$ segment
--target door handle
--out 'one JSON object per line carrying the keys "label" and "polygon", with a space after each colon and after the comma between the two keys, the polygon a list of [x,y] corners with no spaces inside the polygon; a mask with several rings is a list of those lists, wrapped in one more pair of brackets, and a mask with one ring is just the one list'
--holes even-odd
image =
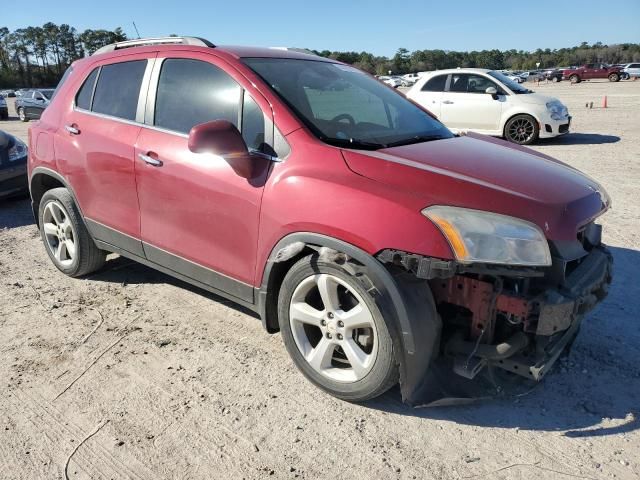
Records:
{"label": "door handle", "polygon": [[454,102],[453,101],[445,100],[441,102],[444,104],[454,104]]}
{"label": "door handle", "polygon": [[72,125],[65,125],[65,130],[70,134],[74,135],[78,135],[80,132],[78,128],[76,126]]}
{"label": "door handle", "polygon": [[138,157],[146,163],[153,166],[159,167],[163,165],[163,163],[161,160],[157,159],[145,154],[139,153]]}

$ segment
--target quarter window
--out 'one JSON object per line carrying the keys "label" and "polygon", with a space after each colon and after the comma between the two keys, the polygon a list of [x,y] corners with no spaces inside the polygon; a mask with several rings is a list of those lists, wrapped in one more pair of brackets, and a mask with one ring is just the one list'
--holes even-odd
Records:
{"label": "quarter window", "polygon": [[215,120],[226,120],[238,126],[241,88],[236,82],[221,69],[209,63],[201,61],[188,59],[168,59],[163,62],[157,89],[154,120],[154,125],[170,130],[187,134],[193,126]]}
{"label": "quarter window", "polygon": [[145,59],[102,66],[95,90],[92,111],[99,113],[129,120],[135,120],[140,89],[147,62]]}
{"label": "quarter window", "polygon": [[245,93],[243,101],[242,124],[242,135],[248,148],[253,150],[264,151],[265,139],[265,124],[263,112],[257,104],[249,95]]}
{"label": "quarter window", "polygon": [[91,101],[94,87],[97,76],[98,75],[99,67],[92,71],[83,84],[78,93],[76,97],[76,106],[81,109],[90,110],[91,108]]}
{"label": "quarter window", "polygon": [[447,76],[448,75],[437,75],[426,82],[421,91],[444,92]]}

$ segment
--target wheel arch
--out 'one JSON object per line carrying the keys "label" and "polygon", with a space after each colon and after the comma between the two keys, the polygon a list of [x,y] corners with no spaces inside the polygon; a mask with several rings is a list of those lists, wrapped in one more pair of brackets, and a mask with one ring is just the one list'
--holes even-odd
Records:
{"label": "wheel arch", "polygon": [[368,290],[372,292],[384,317],[391,320],[390,330],[396,351],[396,358],[399,364],[401,392],[404,399],[412,403],[423,385],[429,365],[433,357],[437,355],[440,341],[441,323],[428,284],[406,273],[395,275],[375,258],[356,246],[339,239],[325,235],[309,232],[296,232],[283,237],[272,249],[265,267],[261,285],[257,294],[257,306],[265,328],[272,333],[278,330],[277,301],[282,280],[291,265],[310,252],[320,252],[324,248],[331,249],[346,255],[366,267],[366,275],[370,283]]}
{"label": "wheel arch", "polygon": [[49,190],[61,187],[66,188],[70,193],[82,217],[84,218],[83,213],[73,189],[65,178],[57,172],[45,167],[36,167],[31,173],[29,180],[29,187],[33,213],[36,225],[39,227],[39,217],[38,213],[41,197]]}

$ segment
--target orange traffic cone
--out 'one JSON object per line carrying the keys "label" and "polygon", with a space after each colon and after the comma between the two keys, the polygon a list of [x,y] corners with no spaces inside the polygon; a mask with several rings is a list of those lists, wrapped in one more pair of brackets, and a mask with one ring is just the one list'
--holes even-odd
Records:
{"label": "orange traffic cone", "polygon": [[603,108],[607,108],[607,96],[604,96],[603,104]]}

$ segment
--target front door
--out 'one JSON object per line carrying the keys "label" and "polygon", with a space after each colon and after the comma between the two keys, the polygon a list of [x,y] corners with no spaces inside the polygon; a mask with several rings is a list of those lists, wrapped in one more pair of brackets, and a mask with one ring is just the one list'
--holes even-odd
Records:
{"label": "front door", "polygon": [[260,150],[265,141],[266,120],[263,111],[235,79],[225,72],[214,56],[203,54],[198,59],[191,51],[188,57],[158,58],[152,76],[151,93],[157,83],[155,100],[149,99],[145,121],[149,126],[143,128],[136,146],[136,178],[140,205],[141,237],[146,257],[153,262],[247,301],[252,301],[260,203],[270,163],[264,159],[256,158],[256,175],[250,179],[239,176],[224,158],[211,154],[195,154],[188,149],[188,134],[192,126],[214,120],[227,120],[240,127],[249,148]]}
{"label": "front door", "polygon": [[[458,130],[474,130],[482,133],[495,132],[499,129],[502,106],[506,98],[503,91],[497,84],[486,77],[475,74],[451,74],[448,90],[442,96],[440,120],[448,127]],[[500,95],[493,96],[486,93],[486,89],[494,86]]]}

